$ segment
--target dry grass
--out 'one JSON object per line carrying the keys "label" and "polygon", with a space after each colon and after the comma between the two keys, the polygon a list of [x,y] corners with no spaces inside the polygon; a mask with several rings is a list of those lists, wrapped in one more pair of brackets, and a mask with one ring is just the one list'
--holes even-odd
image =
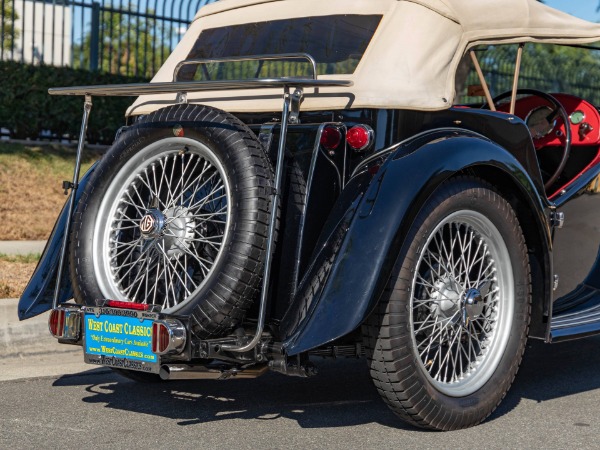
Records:
{"label": "dry grass", "polygon": [[34,271],[40,256],[39,254],[35,254],[23,256],[10,256],[0,254],[0,298],[16,298],[20,297]]}
{"label": "dry grass", "polygon": [[[75,149],[58,146],[27,146],[15,144],[0,143],[0,218],[0,240],[42,240],[48,238],[57,217],[67,198],[61,188],[62,180],[71,180],[75,158]],[[36,266],[40,255],[14,256],[0,255],[0,298],[11,298],[20,297]],[[86,151],[83,159],[82,174],[100,157],[99,153]]]}
{"label": "dry grass", "polygon": [[[61,187],[63,180],[71,180],[75,158],[75,149],[58,146],[27,146],[16,144],[0,143],[0,218],[0,240],[38,240],[47,239],[66,198]],[[86,150],[83,158],[82,175],[93,162],[99,158],[100,154]],[[4,274],[4,270],[0,270],[0,274]]]}

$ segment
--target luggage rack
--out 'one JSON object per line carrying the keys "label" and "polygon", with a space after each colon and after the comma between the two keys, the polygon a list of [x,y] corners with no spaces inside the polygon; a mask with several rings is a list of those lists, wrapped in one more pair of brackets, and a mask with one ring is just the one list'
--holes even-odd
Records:
{"label": "luggage rack", "polygon": [[[305,88],[336,87],[351,87],[354,82],[347,80],[319,80],[317,76],[317,66],[314,58],[305,53],[259,55],[246,57],[184,60],[177,65],[174,71],[172,82],[143,83],[52,88],[48,90],[50,95],[74,96],[84,96],[83,115],[76,155],[76,159],[72,183],[64,182],[65,193],[71,189],[67,218],[60,255],[52,308],[56,309],[59,305],[61,283],[72,216],[75,204],[81,165],[81,159],[94,96],[138,96],[150,94],[177,94],[176,103],[187,103],[187,93],[205,91],[279,88],[283,89],[283,101],[280,138],[278,148],[274,190],[272,194],[271,204],[276,205],[279,201],[282,179],[287,132],[289,123],[297,123],[301,101]],[[187,65],[200,65],[246,61],[259,61],[258,75],[263,61],[280,61],[305,60],[311,65],[312,77],[294,77],[260,78],[224,81],[211,80],[207,81],[176,81],[181,68]],[[241,353],[253,350],[261,340],[265,323],[268,287],[270,279],[270,269],[272,260],[277,208],[272,208],[270,221],[257,327],[253,338],[248,342],[222,344],[223,350]]]}

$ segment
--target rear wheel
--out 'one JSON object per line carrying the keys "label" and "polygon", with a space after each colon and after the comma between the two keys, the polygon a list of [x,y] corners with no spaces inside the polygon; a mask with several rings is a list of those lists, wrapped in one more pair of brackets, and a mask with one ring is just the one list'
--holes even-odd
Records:
{"label": "rear wheel", "polygon": [[240,321],[257,293],[264,263],[273,174],[269,161],[253,133],[234,117],[222,111],[202,106],[178,105],[151,114],[123,133],[98,166],[83,193],[75,215],[71,240],[71,266],[75,297],[79,302],[93,304],[95,300],[104,298],[162,305],[163,312],[192,315],[192,331],[201,338],[222,334]]}
{"label": "rear wheel", "polygon": [[516,374],[524,351],[529,321],[530,301],[529,266],[524,238],[515,214],[508,202],[488,185],[476,179],[461,178],[443,185],[426,204],[413,225],[395,266],[381,302],[364,328],[372,377],[380,393],[391,409],[403,419],[420,427],[443,430],[459,429],[475,425],[489,416],[507,392]]}

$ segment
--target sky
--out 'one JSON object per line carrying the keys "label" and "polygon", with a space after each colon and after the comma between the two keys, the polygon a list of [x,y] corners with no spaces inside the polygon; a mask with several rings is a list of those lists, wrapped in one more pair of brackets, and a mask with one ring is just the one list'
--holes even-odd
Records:
{"label": "sky", "polygon": [[576,16],[584,19],[596,22],[600,22],[600,12],[596,12],[600,2],[599,0],[546,0],[545,3],[550,6]]}

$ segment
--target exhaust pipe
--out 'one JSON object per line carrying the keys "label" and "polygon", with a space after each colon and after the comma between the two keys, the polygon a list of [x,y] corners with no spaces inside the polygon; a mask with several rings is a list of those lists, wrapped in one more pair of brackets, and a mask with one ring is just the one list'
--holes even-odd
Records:
{"label": "exhaust pipe", "polygon": [[263,365],[240,370],[236,367],[228,366],[216,366],[212,367],[199,365],[177,364],[166,364],[161,366],[159,376],[164,380],[184,380],[205,379],[222,380],[231,378],[242,379],[254,379],[266,373],[269,369],[267,365]]}

